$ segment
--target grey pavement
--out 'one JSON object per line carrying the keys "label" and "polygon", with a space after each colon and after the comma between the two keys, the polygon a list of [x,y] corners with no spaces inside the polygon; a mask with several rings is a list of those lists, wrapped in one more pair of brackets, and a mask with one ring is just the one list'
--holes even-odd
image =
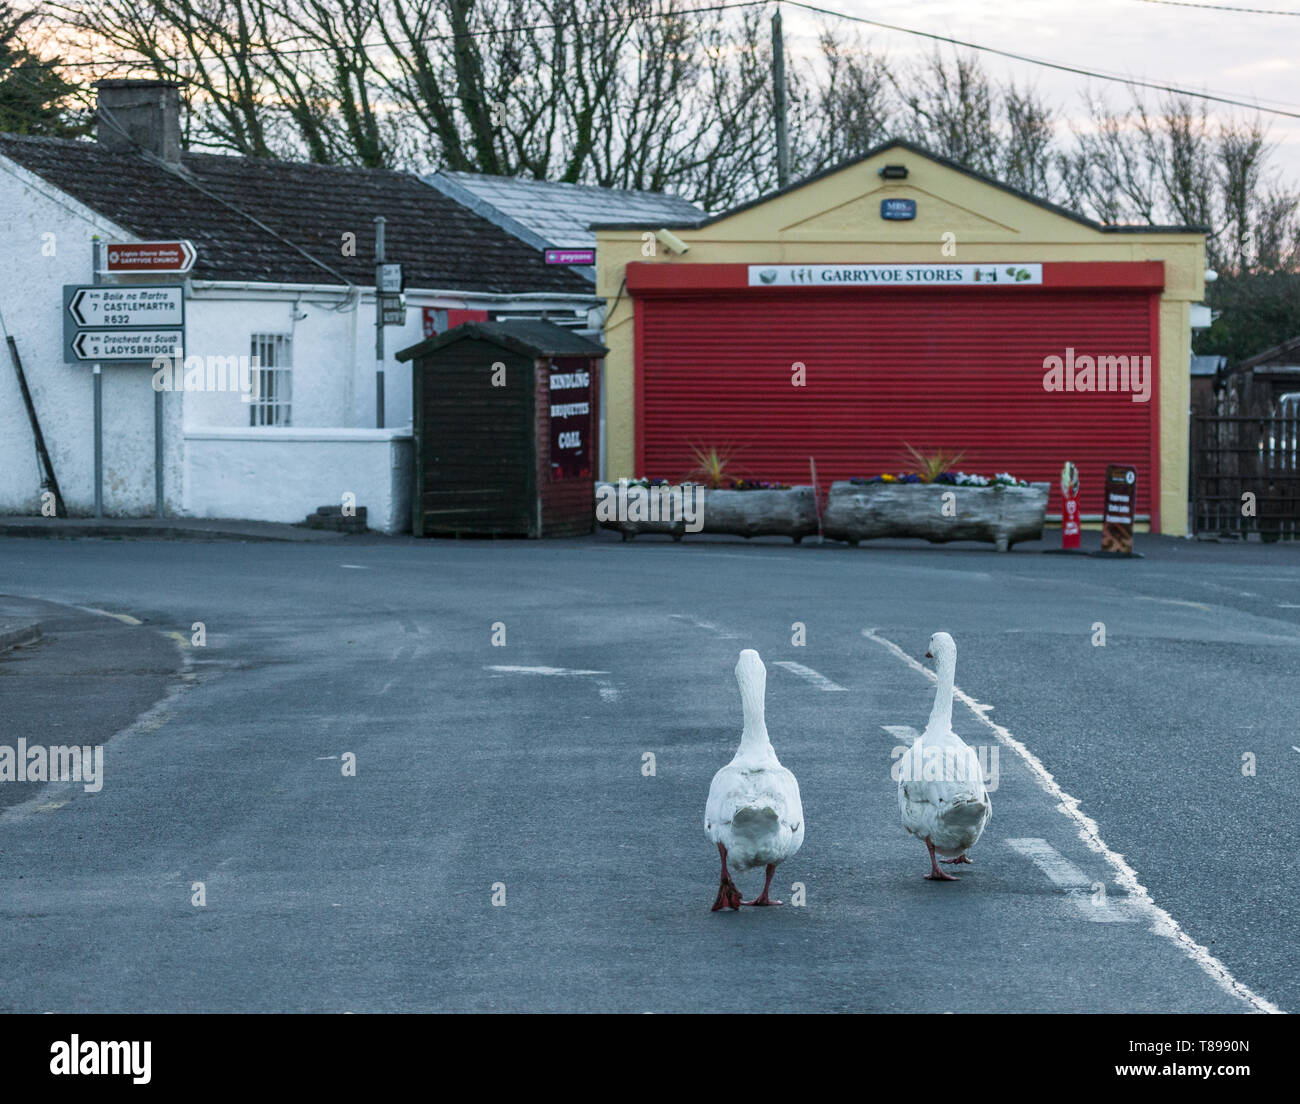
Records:
{"label": "grey pavement", "polygon": [[[0,718],[10,719],[73,715],[116,695],[116,715],[86,719],[86,742],[111,729],[101,793],[53,784],[0,811],[0,907],[9,953],[0,957],[0,1008],[25,1011],[409,1011],[424,1010],[1200,1012],[1300,1008],[1300,963],[1289,868],[1300,765],[1295,677],[1300,645],[1300,548],[1144,540],[1146,559],[1125,561],[953,548],[640,539],[627,545],[605,536],[558,542],[343,539],[321,544],[0,540],[0,593],[57,603],[69,620],[39,644],[0,655]],[[768,665],[768,724],[778,754],[800,779],[808,828],[803,850],[776,872],[780,897],[802,882],[807,906],[711,914],[718,862],[701,829],[710,776],[733,753],[742,722],[732,669],[739,649],[754,646]],[[908,662],[941,627],[958,640],[957,684],[982,711],[958,703],[953,726],[969,742],[999,753],[993,821],[957,884],[927,883],[925,849],[900,828],[890,752],[927,718],[934,685]],[[118,627],[99,643],[78,617]],[[206,623],[206,647],[189,645],[193,622]],[[791,645],[795,622],[806,626],[806,647]]]}

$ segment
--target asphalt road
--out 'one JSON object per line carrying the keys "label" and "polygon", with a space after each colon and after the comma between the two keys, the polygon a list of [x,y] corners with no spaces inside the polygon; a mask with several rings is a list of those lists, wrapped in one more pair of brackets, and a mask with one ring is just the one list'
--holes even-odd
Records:
{"label": "asphalt road", "polygon": [[[977,550],[595,539],[544,543],[355,541],[306,545],[10,540],[0,542],[0,593],[62,604],[40,644],[0,655],[0,744],[26,738],[106,740],[104,789],[0,790],[0,908],[7,953],[0,957],[0,1009],[24,1011],[481,1010],[1300,1011],[1300,965],[1291,868],[1300,773],[1296,678],[1300,641],[1300,549],[1148,540],[1148,559],[1121,561]],[[768,665],[768,724],[778,755],[799,776],[808,828],[803,850],[776,872],[778,897],[802,882],[806,906],[711,914],[718,863],[701,825],[709,778],[733,753],[742,722],[732,669],[739,649],[754,646]],[[953,727],[998,764],[993,821],[957,884],[925,882],[926,851],[899,826],[890,752],[927,719],[934,684],[910,662],[941,627],[958,641],[957,684],[982,711],[957,703]],[[65,607],[91,607],[140,619],[140,626]],[[206,647],[188,644],[194,621],[206,623]]]}

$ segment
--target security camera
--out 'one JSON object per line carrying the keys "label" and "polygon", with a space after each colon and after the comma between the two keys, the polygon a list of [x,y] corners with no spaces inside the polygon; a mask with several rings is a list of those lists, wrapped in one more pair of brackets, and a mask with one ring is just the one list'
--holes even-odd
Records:
{"label": "security camera", "polygon": [[666,229],[659,229],[654,237],[671,252],[678,254],[684,254],[688,252],[689,246],[672,232]]}

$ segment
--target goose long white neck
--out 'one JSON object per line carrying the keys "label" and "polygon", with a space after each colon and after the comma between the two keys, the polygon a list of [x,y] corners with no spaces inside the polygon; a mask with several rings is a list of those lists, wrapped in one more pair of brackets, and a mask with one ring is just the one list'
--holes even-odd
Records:
{"label": "goose long white neck", "polygon": [[766,671],[757,653],[752,650],[742,652],[736,668],[736,676],[740,690],[744,719],[744,727],[741,739],[741,750],[760,748],[770,743],[765,724],[765,693]]}
{"label": "goose long white neck", "polygon": [[955,652],[946,649],[937,655],[937,682],[935,699],[927,727],[928,732],[951,732],[952,713],[955,671]]}

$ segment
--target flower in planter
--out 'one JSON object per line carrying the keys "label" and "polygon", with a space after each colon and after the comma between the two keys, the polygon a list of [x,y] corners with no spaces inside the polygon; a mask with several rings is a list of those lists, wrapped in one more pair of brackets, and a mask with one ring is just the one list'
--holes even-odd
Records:
{"label": "flower in planter", "polygon": [[784,490],[791,489],[788,484],[758,480],[737,479],[730,482],[726,489],[737,490]]}

